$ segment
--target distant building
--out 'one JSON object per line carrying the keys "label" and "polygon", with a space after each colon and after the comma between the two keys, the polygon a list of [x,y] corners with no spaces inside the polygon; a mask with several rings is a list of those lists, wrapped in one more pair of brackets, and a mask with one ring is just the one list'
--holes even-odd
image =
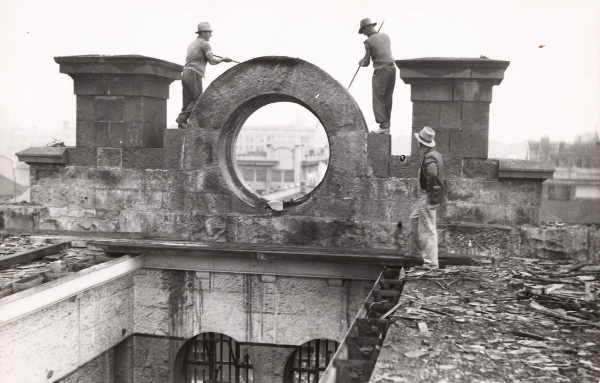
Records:
{"label": "distant building", "polygon": [[5,201],[14,200],[22,194],[27,188],[18,182],[21,178],[17,177],[17,173],[13,160],[6,156],[0,155],[0,201]]}
{"label": "distant building", "polygon": [[542,221],[558,221],[576,223],[600,223],[600,139],[597,133],[580,136],[573,143],[559,142],[552,142],[546,137],[537,142],[528,142],[527,159],[545,162],[555,166],[554,177],[545,182],[540,217]]}
{"label": "distant building", "polygon": [[323,129],[317,126],[313,127],[295,127],[285,126],[281,127],[249,126],[244,126],[238,136],[235,148],[235,153],[237,172],[243,183],[258,195],[267,200],[287,200],[296,198],[307,193],[316,187],[323,178],[328,165],[329,155],[329,146],[326,135]]}

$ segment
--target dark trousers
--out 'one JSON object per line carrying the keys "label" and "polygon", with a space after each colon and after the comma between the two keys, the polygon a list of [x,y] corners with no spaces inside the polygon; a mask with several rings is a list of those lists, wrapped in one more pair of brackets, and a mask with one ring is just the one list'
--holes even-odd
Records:
{"label": "dark trousers", "polygon": [[196,71],[184,68],[182,75],[182,84],[183,98],[182,109],[176,121],[180,125],[186,123],[192,111],[196,100],[199,98],[203,91],[202,76]]}
{"label": "dark trousers", "polygon": [[392,107],[393,94],[396,80],[396,70],[393,64],[374,69],[372,81],[373,104],[373,108],[375,119],[382,129],[386,129],[390,127],[390,119]]}

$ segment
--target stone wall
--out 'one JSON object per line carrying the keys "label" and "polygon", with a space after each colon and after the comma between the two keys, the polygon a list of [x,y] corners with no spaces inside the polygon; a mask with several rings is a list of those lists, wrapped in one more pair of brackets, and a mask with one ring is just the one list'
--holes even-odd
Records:
{"label": "stone wall", "polygon": [[[25,314],[13,320],[0,324],[0,374],[5,380],[22,382],[57,381],[118,382],[172,382],[177,368],[179,350],[186,340],[206,331],[226,334],[244,345],[256,364],[256,373],[268,379],[280,377],[288,355],[295,347],[314,339],[341,340],[373,282],[367,281],[246,274],[149,269],[143,268],[98,286],[78,292],[69,299],[48,303],[44,309]],[[19,299],[16,295],[5,299]]]}
{"label": "stone wall", "polygon": [[[202,332],[215,332],[225,334],[240,342],[299,345],[315,338],[340,339],[347,329],[348,322],[358,310],[370,287],[369,281],[349,281],[261,275],[144,269],[134,275],[135,287],[134,328],[136,333],[165,336],[188,339]],[[320,326],[313,326],[318,317]]]}
{"label": "stone wall", "polygon": [[[36,219],[27,223],[36,230],[118,233],[132,233],[143,236],[203,241],[265,243],[337,247],[383,247],[404,249],[407,234],[397,226],[400,221],[407,228],[408,216],[417,196],[417,179],[410,177],[410,169],[391,169],[400,177],[359,177],[338,182],[327,182],[303,204],[287,208],[283,214],[276,215],[263,207],[249,207],[222,184],[216,174],[203,170],[129,169],[113,167],[97,167],[46,165],[37,164],[31,168],[32,185],[31,190],[32,200],[41,205]],[[473,166],[473,160],[456,166],[449,181],[448,202],[440,213],[441,221],[464,221],[494,224],[516,225],[537,222],[541,183],[535,180],[505,180],[481,173],[468,173]],[[490,159],[478,165],[492,168],[499,165]]]}
{"label": "stone wall", "polygon": [[[25,383],[29,382],[54,381],[70,373],[112,347],[133,332],[133,277],[130,275],[79,293],[70,298],[53,304],[41,310],[5,323],[0,324],[0,375],[4,381]],[[93,375],[103,376],[103,368],[96,363],[88,366]]]}
{"label": "stone wall", "polygon": [[[196,104],[189,129],[165,130],[161,148],[148,143],[109,145],[86,139],[75,148],[33,148],[19,153],[20,158],[31,165],[31,200],[38,208],[35,219],[24,222],[12,208],[4,208],[0,226],[10,230],[22,225],[34,230],[113,233],[122,233],[142,237],[158,237],[199,241],[258,243],[336,247],[393,248],[405,251],[408,216],[419,192],[416,178],[419,158],[391,156],[390,136],[368,133],[362,113],[347,90],[319,68],[302,60],[283,57],[262,57],[234,66],[211,84]],[[236,134],[247,117],[260,107],[278,101],[296,102],[313,112],[325,129],[330,145],[330,162],[323,181],[312,193],[286,206],[283,212],[272,211],[263,200],[245,188],[235,173],[231,153]],[[440,211],[440,222],[466,221],[487,224],[515,225],[538,222],[542,181],[550,175],[547,170],[532,172],[522,165],[487,159],[483,154],[469,156],[464,147],[447,145],[440,148],[445,152],[449,178],[448,202]],[[413,61],[400,74],[414,86],[416,108],[430,96],[432,105],[447,102],[436,98],[438,88],[449,84],[469,92],[453,101],[462,108],[474,103],[488,110],[491,99],[491,86],[500,82],[506,62],[439,60],[433,73],[415,71]],[[117,64],[125,60],[128,66],[122,67],[103,56],[96,65],[104,71],[99,78],[78,72],[94,70],[88,58],[60,58],[61,70],[72,74],[78,98],[86,98],[90,82],[98,81],[97,92],[106,91],[106,83],[136,81],[135,56],[115,57]],[[78,108],[78,123],[93,115],[120,116],[121,106],[99,95],[88,109]],[[487,114],[485,120],[457,120],[451,130],[455,140],[463,139],[463,128],[476,133],[478,145],[486,148]],[[161,97],[167,97],[164,86],[174,79],[174,68],[162,62],[139,57],[141,67],[156,66],[161,74],[153,80],[162,87]],[[440,131],[440,140],[446,137],[440,121],[427,121]],[[124,103],[131,99],[126,86],[109,90],[123,92]],[[136,126],[133,114],[125,119],[128,126]],[[442,75],[444,70],[455,74],[450,82]],[[456,65],[463,67],[461,77],[457,77]],[[151,80],[145,92],[155,92]],[[77,132],[90,128],[83,121]],[[478,72],[475,67],[497,66]],[[413,130],[421,124],[413,118]],[[428,86],[435,88],[435,92],[423,91]],[[112,108],[119,109],[114,113],[105,111]]]}

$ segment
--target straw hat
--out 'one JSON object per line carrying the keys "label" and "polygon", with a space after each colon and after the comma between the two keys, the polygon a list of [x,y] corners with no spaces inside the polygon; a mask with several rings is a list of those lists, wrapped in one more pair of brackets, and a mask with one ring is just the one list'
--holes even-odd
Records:
{"label": "straw hat", "polygon": [[416,140],[422,144],[428,147],[434,147],[435,145],[435,132],[432,128],[428,127],[423,127],[420,131],[419,133],[415,133],[413,134]]}
{"label": "straw hat", "polygon": [[197,29],[196,33],[200,33],[206,31],[212,32],[211,26],[210,26],[209,22],[200,22],[197,27]]}

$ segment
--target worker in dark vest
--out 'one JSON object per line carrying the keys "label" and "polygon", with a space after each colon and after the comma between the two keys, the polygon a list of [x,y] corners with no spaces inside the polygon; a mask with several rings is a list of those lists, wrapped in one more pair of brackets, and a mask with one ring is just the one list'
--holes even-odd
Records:
{"label": "worker in dark vest", "polygon": [[418,177],[421,191],[420,197],[410,216],[410,232],[409,252],[423,259],[423,265],[427,268],[438,268],[438,241],[436,225],[436,211],[440,204],[445,201],[445,196],[447,188],[446,184],[444,164],[442,156],[435,148],[435,131],[429,127],[425,127],[418,133],[414,133],[414,137],[417,141],[419,154],[421,161]]}
{"label": "worker in dark vest", "polygon": [[372,89],[373,109],[376,121],[379,125],[378,133],[389,133],[391,112],[392,108],[392,101],[395,84],[396,69],[391,50],[391,41],[387,34],[375,30],[376,23],[371,21],[368,17],[360,21],[359,33],[368,36],[364,42],[365,50],[365,55],[359,62],[360,66],[368,66],[372,58],[374,70],[372,80]]}
{"label": "worker in dark vest", "polygon": [[176,120],[180,129],[187,127],[187,121],[190,115],[195,102],[203,92],[203,86],[202,82],[205,72],[206,62],[215,65],[224,62],[231,62],[232,60],[227,57],[218,57],[213,54],[209,41],[212,35],[212,30],[208,22],[202,22],[198,24],[197,32],[198,36],[187,48],[186,62],[182,72],[182,79],[183,101],[182,110]]}

